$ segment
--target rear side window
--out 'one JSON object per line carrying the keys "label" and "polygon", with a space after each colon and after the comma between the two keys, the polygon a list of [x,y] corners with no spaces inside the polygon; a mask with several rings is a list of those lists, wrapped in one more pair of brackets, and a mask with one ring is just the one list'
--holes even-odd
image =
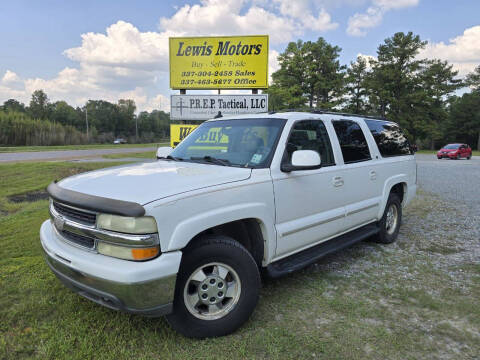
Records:
{"label": "rear side window", "polygon": [[356,122],[349,120],[334,120],[332,123],[341,147],[343,158],[345,164],[369,160],[371,159],[371,157],[367,142],[361,128]]}
{"label": "rear side window", "polygon": [[371,132],[379,149],[381,155],[384,157],[398,156],[411,154],[411,148],[407,139],[397,124],[388,121],[372,120],[365,120],[365,121]]}
{"label": "rear side window", "polygon": [[285,161],[289,163],[291,162],[291,157],[294,151],[299,150],[314,150],[320,154],[322,166],[326,166],[335,165],[333,153],[329,137],[324,124],[321,120],[304,120],[296,123],[295,124],[291,132],[288,140],[285,154],[286,158]]}

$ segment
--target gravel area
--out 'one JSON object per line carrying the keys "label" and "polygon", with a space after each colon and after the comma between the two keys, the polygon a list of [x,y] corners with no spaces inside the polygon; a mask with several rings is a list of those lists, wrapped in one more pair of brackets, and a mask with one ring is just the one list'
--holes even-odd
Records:
{"label": "gravel area", "polygon": [[465,203],[470,209],[470,214],[475,215],[480,214],[480,157],[474,156],[469,160],[464,159],[458,160],[452,160],[446,159],[438,160],[435,155],[417,154],[418,174],[418,181],[421,188],[426,191],[438,195],[444,200]]}
{"label": "gravel area", "polygon": [[[404,211],[402,227],[397,241],[389,245],[381,245],[370,242],[363,242],[328,257],[304,270],[303,274],[328,274],[342,279],[347,285],[347,295],[378,308],[378,313],[373,317],[363,319],[367,326],[372,325],[394,332],[403,330],[419,338],[419,342],[405,358],[450,359],[480,359],[480,323],[477,316],[468,307],[478,308],[480,288],[480,159],[454,161],[437,159],[433,156],[417,154],[419,190],[416,197]],[[323,295],[333,297],[340,291],[333,285]]]}

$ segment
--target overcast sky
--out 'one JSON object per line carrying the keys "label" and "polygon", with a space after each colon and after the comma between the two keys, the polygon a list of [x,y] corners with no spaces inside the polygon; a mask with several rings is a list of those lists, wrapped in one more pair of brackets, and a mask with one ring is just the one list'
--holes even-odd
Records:
{"label": "overcast sky", "polygon": [[377,46],[386,38],[399,31],[412,31],[430,43],[421,56],[448,60],[464,75],[480,63],[480,0],[474,0],[254,0],[187,0],[181,1],[137,0],[82,0],[77,1],[53,0],[8,1],[0,0],[0,104],[10,98],[15,98],[27,104],[34,89],[44,89],[51,101],[64,100],[75,106],[83,106],[88,99],[103,99],[115,102],[121,98],[134,98],[139,110],[163,109],[169,112],[169,95],[174,92],[169,89],[168,66],[168,36],[266,34],[270,36],[269,71],[277,69],[276,55],[284,50],[288,42],[298,40],[316,40],[320,35],[331,43],[342,47],[341,58],[342,64],[348,64],[359,55],[375,55]]}

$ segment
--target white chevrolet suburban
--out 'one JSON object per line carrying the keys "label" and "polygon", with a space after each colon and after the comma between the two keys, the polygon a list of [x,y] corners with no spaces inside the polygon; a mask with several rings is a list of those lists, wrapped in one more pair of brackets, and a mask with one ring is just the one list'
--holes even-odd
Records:
{"label": "white chevrolet suburban", "polygon": [[47,264],[64,284],[88,299],[113,309],[150,316],[166,315],[172,327],[186,336],[200,338],[225,335],[234,331],[248,319],[257,304],[261,282],[260,274],[278,277],[311,264],[327,254],[369,237],[386,244],[396,240],[402,217],[402,209],[416,193],[416,163],[408,142],[397,124],[381,119],[338,113],[285,112],[221,118],[204,122],[167,155],[161,147],[157,162],[131,164],[79,174],[48,185],[51,219],[41,224],[40,237]]}

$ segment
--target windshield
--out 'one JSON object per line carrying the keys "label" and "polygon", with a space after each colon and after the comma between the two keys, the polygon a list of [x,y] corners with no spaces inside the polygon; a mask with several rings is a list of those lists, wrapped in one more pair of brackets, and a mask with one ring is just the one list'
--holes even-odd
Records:
{"label": "windshield", "polygon": [[169,157],[174,160],[195,161],[230,166],[260,168],[269,166],[278,140],[286,120],[282,119],[262,118],[244,119],[221,120],[203,123],[182,141],[172,152]]}
{"label": "windshield", "polygon": [[460,145],[458,144],[450,144],[448,145],[447,145],[443,148],[446,149],[458,149]]}

